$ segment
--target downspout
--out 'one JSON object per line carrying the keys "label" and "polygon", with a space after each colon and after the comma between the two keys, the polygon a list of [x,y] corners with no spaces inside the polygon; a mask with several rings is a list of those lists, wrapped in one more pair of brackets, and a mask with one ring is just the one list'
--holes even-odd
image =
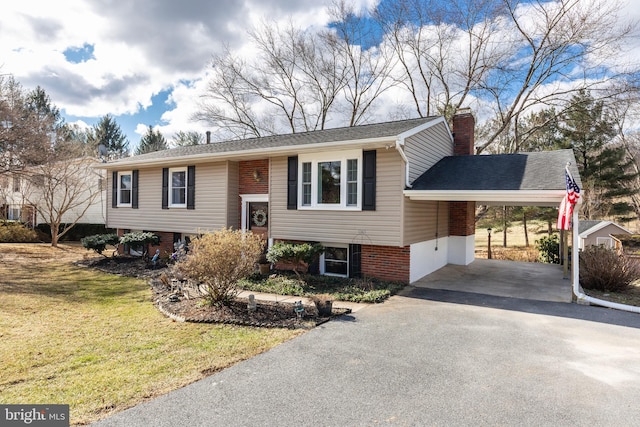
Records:
{"label": "downspout", "polygon": [[401,140],[397,138],[395,145],[396,150],[397,150],[405,164],[405,184],[406,188],[410,188],[413,186],[410,184],[409,175],[409,162],[402,148],[401,147]]}
{"label": "downspout", "polygon": [[573,292],[577,298],[577,303],[589,303],[609,308],[632,312],[636,313],[640,313],[640,307],[611,302],[588,296],[582,292],[579,282],[579,249],[577,250],[579,243],[579,234],[577,233],[578,217],[578,209],[574,209],[572,218],[572,222],[574,225],[572,234],[573,238],[572,243],[572,274]]}

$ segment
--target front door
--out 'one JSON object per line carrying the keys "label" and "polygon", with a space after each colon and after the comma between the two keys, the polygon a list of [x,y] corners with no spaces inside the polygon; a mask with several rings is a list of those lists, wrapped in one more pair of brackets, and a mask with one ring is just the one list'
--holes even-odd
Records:
{"label": "front door", "polygon": [[268,211],[268,202],[249,202],[247,209],[247,228],[255,234],[258,234],[266,240],[268,239],[268,228],[269,224]]}

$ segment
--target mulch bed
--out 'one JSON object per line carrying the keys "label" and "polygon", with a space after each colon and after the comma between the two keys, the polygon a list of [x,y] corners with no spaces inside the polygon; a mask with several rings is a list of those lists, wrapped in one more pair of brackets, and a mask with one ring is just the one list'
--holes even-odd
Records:
{"label": "mulch bed", "polygon": [[300,317],[295,311],[292,303],[264,301],[256,300],[257,306],[255,311],[248,310],[248,299],[236,298],[227,305],[218,307],[205,305],[202,297],[189,297],[183,292],[172,289],[160,280],[163,273],[169,273],[165,265],[154,269],[139,258],[123,257],[117,257],[88,262],[83,265],[111,273],[147,279],[152,289],[154,302],[160,311],[167,316],[177,321],[227,324],[262,327],[288,328],[292,329],[301,328],[307,329],[312,328],[329,320],[333,317],[350,313],[349,309],[333,309],[331,317],[319,317],[315,306],[304,305],[304,314]]}

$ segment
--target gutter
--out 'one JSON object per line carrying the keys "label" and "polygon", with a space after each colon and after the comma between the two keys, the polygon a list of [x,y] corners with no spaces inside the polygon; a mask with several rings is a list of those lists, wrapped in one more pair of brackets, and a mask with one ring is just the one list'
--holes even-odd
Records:
{"label": "gutter", "polygon": [[[609,308],[636,313],[640,313],[640,307],[617,303],[603,300],[589,296],[583,293],[579,283],[579,256],[574,249],[572,266],[573,292],[577,299],[578,304],[584,304],[588,303]],[[573,237],[572,248],[578,248],[579,242],[579,234],[575,232],[572,232]],[[572,221],[574,225],[574,231],[577,227],[578,221],[578,209],[574,209]]]}
{"label": "gutter", "polygon": [[398,138],[396,141],[395,145],[395,149],[397,150],[405,164],[405,182],[406,188],[412,188],[412,185],[410,184],[409,175],[409,161],[400,145],[404,145],[403,142],[403,138]]}

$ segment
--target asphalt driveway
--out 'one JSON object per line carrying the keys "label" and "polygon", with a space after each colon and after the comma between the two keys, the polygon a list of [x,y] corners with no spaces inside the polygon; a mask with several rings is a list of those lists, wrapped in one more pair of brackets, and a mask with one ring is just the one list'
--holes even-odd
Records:
{"label": "asphalt driveway", "polygon": [[123,412],[96,424],[102,426],[345,426],[395,425],[399,426],[512,425],[595,426],[640,425],[640,315],[595,307],[419,288],[408,288],[403,295],[394,297],[383,304],[369,307],[336,321],[332,321],[274,349],[184,388]]}

